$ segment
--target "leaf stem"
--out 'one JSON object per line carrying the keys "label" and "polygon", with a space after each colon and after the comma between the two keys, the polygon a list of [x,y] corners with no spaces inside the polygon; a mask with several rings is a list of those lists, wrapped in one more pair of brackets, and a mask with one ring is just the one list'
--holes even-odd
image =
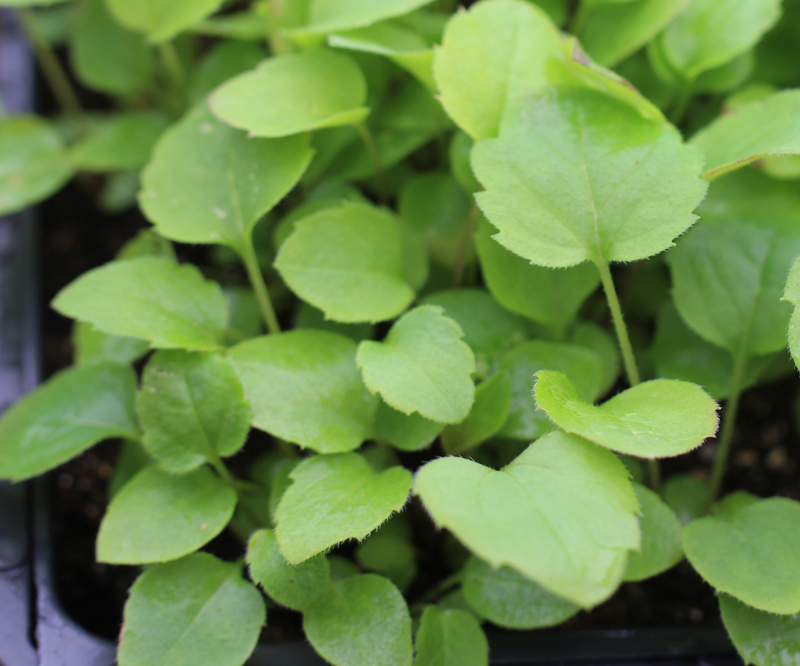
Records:
{"label": "leaf stem", "polygon": [[276,334],[281,332],[280,326],[278,321],[265,283],[259,266],[257,257],[253,246],[252,239],[248,237],[240,251],[248,276],[255,293],[258,302],[262,317],[269,333]]}
{"label": "leaf stem", "polygon": [[608,304],[610,309],[627,376],[631,386],[637,386],[641,381],[630,339],[624,320],[619,300],[616,292],[608,263],[601,261],[596,264],[598,268]]}
{"label": "leaf stem", "polygon": [[186,77],[178,54],[172,41],[166,41],[158,44],[159,55],[165,68],[173,82],[177,90],[183,95],[186,89]]}
{"label": "leaf stem", "polygon": [[358,131],[373,162],[376,174],[379,201],[384,206],[388,201],[388,185],[385,171],[377,145],[369,128],[365,122],[361,122],[356,125]]}
{"label": "leaf stem", "polygon": [[38,63],[51,91],[59,105],[65,113],[83,116],[83,111],[77,95],[64,69],[41,31],[30,9],[20,8],[16,11],[20,22],[33,48]]}
{"label": "leaf stem", "polygon": [[724,411],[718,448],[716,454],[709,483],[706,511],[718,497],[724,476],[730,452],[743,383],[744,373],[748,357],[744,350],[744,344],[735,361],[730,393]]}
{"label": "leaf stem", "polygon": [[474,197],[468,214],[458,250],[453,275],[452,286],[456,288],[460,286],[462,282],[467,258],[473,242],[473,238],[480,210]]}
{"label": "leaf stem", "polygon": [[692,96],[692,91],[691,84],[685,84],[679,88],[678,96],[669,114],[669,119],[672,124],[676,126],[682,122]]}

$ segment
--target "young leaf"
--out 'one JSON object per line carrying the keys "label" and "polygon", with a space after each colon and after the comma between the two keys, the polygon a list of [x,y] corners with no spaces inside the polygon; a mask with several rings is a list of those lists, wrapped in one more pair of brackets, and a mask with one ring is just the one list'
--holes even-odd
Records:
{"label": "young leaf", "polygon": [[472,556],[464,570],[463,589],[465,597],[470,606],[481,616],[499,626],[510,629],[531,629],[558,625],[578,613],[579,607],[552,594],[539,585],[509,567],[496,568]]}
{"label": "young leaf", "polygon": [[222,243],[240,251],[248,240],[257,221],[270,210],[296,185],[312,158],[308,137],[302,136],[278,139],[255,139],[216,120],[205,107],[201,105],[167,132],[156,148],[152,160],[144,172],[140,202],[143,212],[164,236],[183,242],[194,243]]}
{"label": "young leaf", "polygon": [[431,2],[433,0],[384,0],[378,3],[368,0],[308,0],[308,20],[306,25],[291,32],[290,36],[301,38],[369,26],[377,22],[407,14]]}
{"label": "young leaf", "polygon": [[692,521],[683,530],[683,544],[688,560],[703,578],[719,591],[732,595],[741,601],[760,610],[788,615],[800,612],[800,561],[797,557],[800,547],[800,502],[778,497],[761,500],[740,493],[727,497],[712,509],[712,515]]}
{"label": "young leaf", "polygon": [[340,207],[326,209],[297,222],[294,231],[281,246],[275,265],[289,287],[303,299],[322,310],[328,318],[344,323],[375,322],[393,318],[405,310],[415,297],[404,264],[403,232],[400,221],[387,211],[364,204],[344,204]]}
{"label": "young leaf", "polygon": [[112,17],[104,0],[90,0],[80,5],[73,33],[70,53],[73,69],[79,80],[88,87],[101,92],[119,95],[133,94],[145,88],[151,80],[154,62],[149,48],[142,35],[124,28]]}
{"label": "young leaf", "polygon": [[379,473],[374,470],[364,457],[354,453],[314,456],[303,461],[290,473],[293,483],[283,495],[276,514],[276,536],[281,552],[290,564],[298,564],[341,542],[352,538],[361,540],[378,527],[393,513],[401,510],[407,501],[412,482],[411,473],[400,467],[393,467]]}
{"label": "young leaf", "polygon": [[621,368],[621,361],[619,347],[615,338],[608,330],[592,322],[584,321],[577,324],[573,330],[570,342],[577,345],[593,351],[601,360],[603,367],[603,379],[597,393],[598,398],[605,395],[615,384],[619,376]]}
{"label": "young leaf", "polygon": [[144,111],[133,111],[110,117],[99,125],[95,131],[75,144],[70,151],[71,160],[77,169],[92,172],[100,172],[130,170],[138,170],[147,163],[154,145],[168,124],[164,117],[155,113]]}
{"label": "young leaf", "polygon": [[344,452],[358,448],[363,441],[373,436],[375,415],[378,400],[366,390],[356,364],[356,344],[350,339],[332,332],[309,330],[296,330],[277,336],[258,337],[240,344],[230,350],[231,358],[244,386],[246,396],[254,412],[253,425],[275,436],[322,453]]}
{"label": "young leaf", "polygon": [[[586,90],[551,90],[527,102],[519,113],[507,116],[499,138],[478,142],[471,153],[474,171],[487,190],[475,195],[489,221],[501,231],[494,237],[512,251],[540,266],[568,267],[590,260],[598,265],[610,261],[630,261],[645,258],[669,248],[674,238],[691,226],[696,218],[691,212],[704,196],[707,184],[699,177],[701,162],[699,151],[682,144],[679,134],[669,125],[646,119],[629,106],[599,93]],[[531,154],[537,154],[538,160],[529,160]]]}
{"label": "young leaf", "polygon": [[223,41],[218,43],[208,51],[192,73],[189,86],[191,99],[194,104],[201,104],[217,88],[228,80],[238,75],[256,68],[268,55],[262,43],[265,27],[264,18],[260,16],[254,16],[260,32],[257,42],[243,41]]}
{"label": "young leaf", "polygon": [[419,628],[416,635],[415,648],[416,656],[413,666],[489,666],[489,645],[484,633],[475,617],[466,611],[454,609],[441,609],[435,606],[427,606],[422,615]]}
{"label": "young leaf", "polygon": [[119,23],[132,30],[144,32],[151,42],[165,42],[213,13],[222,5],[223,0],[105,0],[107,7]]}
{"label": "young leaf", "polygon": [[468,415],[473,403],[475,390],[471,375],[475,370],[474,356],[468,345],[461,340],[463,333],[458,325],[443,314],[443,309],[425,304],[408,312],[396,322],[383,342],[364,341],[359,345],[357,360],[367,386],[372,392],[378,392],[389,405],[407,414],[416,412],[428,419],[443,423],[458,423]]}
{"label": "young leaf", "polygon": [[790,302],[795,308],[791,316],[788,330],[789,348],[796,365],[800,366],[800,310],[797,309],[800,304],[800,256],[794,262],[791,268],[782,300]]}
{"label": "young leaf", "polygon": [[107,491],[109,500],[113,499],[124,486],[129,481],[138,473],[153,462],[139,441],[127,439],[122,442],[119,453],[115,462],[113,475],[109,482]]}
{"label": "young leaf", "polygon": [[543,370],[537,373],[534,395],[538,408],[544,410],[554,423],[563,429],[620,453],[649,459],[677,456],[697,448],[707,438],[714,436],[718,427],[717,403],[698,385],[676,380],[659,379],[645,382],[618,394],[598,407],[584,400],[575,386],[564,373]]}
{"label": "young leaf", "polygon": [[75,358],[73,363],[78,364],[102,361],[110,361],[122,364],[129,364],[145,355],[150,347],[146,341],[134,338],[109,335],[96,330],[92,325],[84,322],[76,322],[73,327],[71,342],[73,346]]}
{"label": "young leaf", "polygon": [[329,592],[330,584],[330,573],[328,561],[324,556],[319,555],[295,566],[287,564],[279,549],[273,532],[267,529],[263,529],[253,534],[248,544],[247,559],[250,575],[253,581],[260,585],[270,597],[282,605],[300,611],[310,610],[325,599]]}
{"label": "young leaf", "polygon": [[641,581],[659,574],[671,568],[683,558],[683,550],[681,544],[681,523],[673,511],[656,493],[642,485],[635,483],[634,488],[641,508],[640,525],[642,536],[641,549],[630,553],[624,579],[626,581]]}
{"label": "young leaf", "polygon": [[475,239],[476,246],[483,274],[487,287],[498,303],[509,310],[553,329],[557,335],[562,335],[575,318],[578,310],[586,299],[598,286],[600,278],[595,267],[589,264],[583,264],[567,269],[555,270],[534,265],[504,247],[491,236],[497,231],[482,217]]}
{"label": "young leaf", "polygon": [[252,412],[245,398],[243,387],[229,358],[215,354],[175,350],[158,352],[150,358],[144,371],[141,389],[137,392],[136,409],[144,432],[143,445],[162,469],[172,473],[185,473],[207,462],[216,462],[221,457],[231,456],[241,448],[249,431]]}
{"label": "young leaf", "polygon": [[140,438],[132,405],[137,378],[129,366],[108,362],[98,362],[73,367],[61,372],[11,407],[0,420],[0,477],[17,481],[33,477],[61,464],[102,440],[115,437]]}
{"label": "young leaf", "polygon": [[480,444],[499,432],[505,423],[508,415],[511,397],[510,381],[505,374],[500,373],[491,377],[476,387],[475,401],[468,417],[459,424],[447,426],[442,432],[442,445],[447,454],[460,454],[471,449]]}
{"label": "young leaf", "polygon": [[135,666],[143,664],[154,666],[242,666],[256,646],[261,629],[267,618],[263,599],[255,587],[241,577],[240,564],[223,562],[206,553],[197,553],[180,560],[150,568],[139,577],[132,587],[126,604],[118,657],[119,666]]}
{"label": "young leaf", "polygon": [[228,312],[227,300],[216,282],[204,280],[199,270],[191,265],[179,266],[167,258],[143,257],[138,259],[112,262],[84,274],[61,291],[52,302],[53,308],[64,315],[93,324],[99,331],[148,340],[156,348],[183,348],[191,350],[215,350],[221,348],[223,335],[227,326]]}
{"label": "young leaf", "polygon": [[431,444],[444,428],[443,424],[425,418],[417,413],[405,414],[394,409],[382,401],[378,405],[376,417],[376,428],[378,440],[384,441],[401,450],[408,451],[417,451],[425,448]]}
{"label": "young leaf", "polygon": [[779,92],[765,98],[738,105],[717,119],[692,137],[691,143],[705,152],[706,160],[704,177],[710,180],[770,155],[799,154],[800,148],[800,90]]}
{"label": "young leaf", "polygon": [[725,628],[743,661],[754,666],[779,666],[796,663],[800,657],[800,614],[788,615],[777,615],[752,608],[725,594],[719,594],[720,609]]}
{"label": "young leaf", "polygon": [[669,477],[663,487],[663,500],[674,512],[680,521],[684,525],[704,515],[708,496],[708,483],[690,474],[676,474]]}
{"label": "young leaf", "polygon": [[534,442],[514,461],[500,472],[463,458],[451,457],[434,460],[417,472],[414,493],[420,497],[436,524],[449,530],[476,555],[495,567],[509,566],[554,594],[585,608],[589,608],[608,598],[618,586],[624,572],[628,550],[639,548],[639,531],[635,515],[638,504],[624,467],[613,454],[580,438],[560,432],[554,432]]}
{"label": "young leaf", "polygon": [[524,440],[535,439],[555,428],[546,414],[537,408],[532,395],[536,372],[543,370],[559,370],[578,382],[578,392],[591,402],[597,398],[604,379],[604,368],[599,356],[588,349],[572,344],[534,340],[521,344],[501,358],[499,370],[509,378],[511,387],[510,407],[507,420],[500,432],[501,436]]}
{"label": "young leaf", "polygon": [[66,152],[60,134],[46,121],[35,116],[6,116],[0,120],[0,215],[16,212],[42,200],[59,190],[74,174]]}
{"label": "young leaf", "polygon": [[393,518],[380,527],[378,531],[368,536],[356,549],[356,560],[364,570],[380,574],[386,577],[402,591],[406,590],[417,575],[416,550],[411,541],[411,530],[407,523],[402,521],[404,514],[396,514]]}
{"label": "young leaf", "polygon": [[141,471],[123,487],[113,499],[101,523],[97,541],[97,559],[101,562],[120,564],[139,564],[175,560],[195,551],[216,537],[230,521],[237,503],[237,493],[205,467],[196,470],[186,475],[174,476],[150,466]]}
{"label": "young leaf", "polygon": [[328,661],[336,666],[363,666],[367,664],[379,664],[383,666],[412,666],[412,652],[411,621],[406,603],[401,594],[389,580],[374,574],[363,574],[347,577],[334,583],[330,595],[321,603],[308,610],[303,617],[303,627],[307,638],[316,651]]}
{"label": "young leaf", "polygon": [[143,257],[160,257],[178,263],[177,258],[173,244],[162,236],[157,233],[152,227],[143,229],[120,249],[116,257],[119,260],[128,260]]}
{"label": "young leaf", "polygon": [[303,53],[282,55],[266,60],[256,69],[231,79],[212,95],[209,102],[211,109],[218,118],[234,127],[247,130],[252,137],[282,137],[322,128],[361,123],[370,112],[365,106],[367,90],[365,77],[355,62],[347,56],[325,49],[317,49]]}

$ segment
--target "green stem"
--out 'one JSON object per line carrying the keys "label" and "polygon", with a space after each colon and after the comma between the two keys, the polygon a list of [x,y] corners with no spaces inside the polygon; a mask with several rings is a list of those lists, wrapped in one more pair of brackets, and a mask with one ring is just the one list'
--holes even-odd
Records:
{"label": "green stem", "polygon": [[464,230],[461,238],[453,274],[453,279],[452,283],[455,288],[459,287],[462,282],[467,258],[471,247],[480,210],[474,198],[468,214]]}
{"label": "green stem", "polygon": [[570,23],[569,30],[570,34],[577,36],[584,28],[588,20],[592,13],[593,9],[586,0],[582,0],[579,5]]}
{"label": "green stem", "polygon": [[21,8],[16,11],[20,22],[32,46],[38,63],[47,82],[57,102],[64,112],[83,116],[83,111],[77,95],[70,82],[69,78],[46,39],[40,30],[35,18],[30,10]]}
{"label": "green stem", "polygon": [[626,372],[630,385],[635,386],[641,382],[627,328],[625,324],[619,300],[616,292],[608,263],[601,260],[597,265],[609,307],[611,311],[613,322],[621,351]]}
{"label": "green stem", "polygon": [[158,48],[160,56],[165,68],[173,82],[177,90],[182,94],[186,91],[186,77],[178,54],[172,42],[166,41],[159,43]]}
{"label": "green stem", "polygon": [[269,333],[276,334],[281,332],[280,326],[275,313],[258,261],[253,245],[252,239],[248,238],[240,251],[248,276],[255,293],[263,319]]}
{"label": "green stem", "polygon": [[384,205],[388,202],[388,187],[386,175],[378,148],[373,136],[366,123],[362,122],[356,125],[358,131],[373,162],[376,174],[379,202]]}
{"label": "green stem", "polygon": [[735,361],[730,393],[724,411],[718,448],[716,453],[709,484],[706,508],[708,509],[717,498],[722,484],[732,443],[743,383],[744,372],[748,358],[743,346]]}
{"label": "green stem", "polygon": [[676,126],[682,122],[692,96],[691,84],[688,83],[681,86],[678,92],[678,96],[669,114],[669,119],[672,124]]}

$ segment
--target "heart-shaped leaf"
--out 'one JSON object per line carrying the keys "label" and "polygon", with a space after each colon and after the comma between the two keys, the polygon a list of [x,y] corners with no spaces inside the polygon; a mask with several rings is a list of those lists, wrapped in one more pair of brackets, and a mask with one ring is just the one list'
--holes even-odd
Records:
{"label": "heart-shaped leaf", "polygon": [[239,375],[254,413],[253,425],[277,437],[323,453],[336,453],[356,449],[365,440],[373,436],[375,415],[378,400],[367,391],[356,365],[356,344],[349,338],[331,332],[299,329],[281,335],[258,337],[240,344],[230,350],[231,358]]}
{"label": "heart-shaped leaf", "polygon": [[222,4],[224,0],[105,0],[107,6],[118,22],[129,29],[144,32],[152,42],[162,42],[170,39],[215,12]]}
{"label": "heart-shaped leaf", "polygon": [[558,596],[586,608],[592,607],[609,597],[619,585],[626,565],[628,550],[639,548],[639,530],[635,514],[638,510],[638,503],[624,466],[612,453],[580,438],[556,431],[539,439],[502,471],[496,471],[464,458],[448,457],[430,462],[417,472],[414,493],[420,497],[436,524],[448,529],[475,554],[493,566],[509,566]]}
{"label": "heart-shaped leaf", "polygon": [[682,143],[680,135],[672,126],[645,118],[628,105],[591,90],[551,90],[526,101],[518,113],[506,115],[499,138],[477,142],[472,153],[473,169],[486,190],[475,196],[490,222],[500,230],[495,238],[513,252],[540,266],[568,267],[590,260],[599,265],[612,261],[630,261],[645,258],[671,247],[674,238],[691,226],[696,218],[692,212],[705,195],[706,183],[699,177],[702,162],[699,151]]}
{"label": "heart-shaped leaf", "polygon": [[416,657],[413,666],[489,666],[489,645],[484,633],[475,617],[466,611],[455,609],[442,609],[435,606],[427,606],[422,615],[416,636],[415,647]]}
{"label": "heart-shaped leaf", "polygon": [[752,608],[725,594],[719,594],[720,610],[725,627],[739,654],[746,664],[757,666],[782,666],[795,663],[800,659],[800,614],[790,615],[777,615]]}
{"label": "heart-shaped leaf", "polygon": [[645,382],[620,393],[598,407],[587,402],[564,373],[544,370],[538,373],[534,393],[537,405],[560,427],[619,453],[650,459],[681,455],[700,446],[706,438],[714,436],[718,427],[717,404],[700,386],[683,381],[659,379]]}
{"label": "heart-shaped leaf", "polygon": [[210,99],[210,106],[215,115],[228,124],[247,131],[255,137],[283,137],[320,128],[357,124],[363,121],[370,112],[365,106],[367,90],[365,77],[354,61],[347,56],[324,49],[316,49],[303,53],[282,55],[266,60],[256,69],[233,78],[216,91]]}
{"label": "heart-shaped leaf", "polygon": [[298,564],[341,542],[352,538],[361,540],[383,523],[392,513],[400,511],[406,503],[412,482],[411,474],[401,467],[392,467],[380,473],[376,472],[365,458],[355,453],[314,456],[299,464],[291,473],[292,484],[283,495],[276,514],[276,536],[281,552],[290,564]]}
{"label": "heart-shaped leaf", "polygon": [[475,371],[474,354],[462,340],[462,331],[454,321],[445,316],[441,308],[425,304],[408,312],[396,322],[383,342],[364,341],[359,345],[357,360],[367,386],[372,392],[378,392],[389,405],[407,414],[415,412],[431,420],[443,423],[458,423],[468,416],[474,399],[475,388],[470,375]]}
{"label": "heart-shaped leaf", "polygon": [[101,523],[97,541],[97,559],[101,562],[120,564],[139,564],[175,560],[195,551],[216,537],[230,521],[237,503],[237,493],[205,467],[184,475],[177,476],[166,473],[151,465],[138,473],[115,495]]}
{"label": "heart-shaped leaf", "polygon": [[762,500],[736,493],[714,506],[713,515],[692,521],[683,530],[683,545],[688,559],[701,576],[719,591],[729,594],[749,605],[764,611],[789,615],[800,612],[800,560],[796,557],[800,549],[800,503],[786,498],[773,498]]}

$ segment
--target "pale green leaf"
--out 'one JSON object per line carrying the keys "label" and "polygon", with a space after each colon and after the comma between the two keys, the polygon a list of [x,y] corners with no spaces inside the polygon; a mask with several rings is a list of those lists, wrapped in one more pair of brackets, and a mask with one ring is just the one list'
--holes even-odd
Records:
{"label": "pale green leaf", "polygon": [[97,559],[101,562],[120,564],[139,564],[175,560],[195,551],[216,537],[230,521],[237,503],[237,493],[205,467],[184,475],[173,476],[151,465],[138,473],[114,497],[101,523],[97,541]]}
{"label": "pale green leaf", "polygon": [[83,322],[76,322],[73,327],[71,342],[73,346],[76,365],[85,363],[111,361],[123,364],[128,364],[140,358],[146,354],[150,347],[147,341],[134,338],[110,335],[97,330],[90,324]]}
{"label": "pale green leaf", "polygon": [[[233,77],[253,69],[267,57],[267,53],[262,43],[245,41],[224,41],[219,43],[206,54],[193,72],[190,79],[190,95],[194,103],[201,103],[215,89]],[[264,17],[256,16],[261,34],[259,38],[263,40],[264,26]]]}
{"label": "pale green leaf", "polygon": [[432,2],[432,0],[383,0],[379,3],[372,0],[308,0],[308,19],[306,25],[293,31],[290,35],[301,39],[317,35],[369,26],[380,21],[404,15]]}
{"label": "pale green leaf", "polygon": [[717,590],[731,595],[751,606],[760,610],[788,615],[800,612],[800,561],[796,555],[800,550],[800,502],[778,497],[762,500],[739,501],[737,496],[729,496],[712,510],[713,515],[693,520],[683,529],[683,546],[689,561],[703,578]]}
{"label": "pale green leaf", "polygon": [[411,619],[404,599],[395,586],[387,579],[374,574],[351,575],[334,583],[330,594],[323,603],[317,605],[304,614],[303,627],[307,638],[316,651],[334,666],[364,666],[368,664],[379,664],[383,666],[412,666],[412,656]]}
{"label": "pale green leaf", "polygon": [[468,417],[459,424],[447,426],[441,434],[443,448],[449,454],[461,454],[477,446],[499,432],[503,427],[508,416],[511,397],[511,388],[509,379],[504,373],[498,373],[477,386],[475,394],[475,401]]}
{"label": "pale green leaf", "polygon": [[463,591],[468,604],[481,616],[499,626],[510,629],[531,629],[558,625],[578,613],[579,607],[552,594],[539,585],[509,567],[496,568],[474,557],[469,560],[464,570]]}
{"label": "pale green leaf", "polygon": [[474,399],[475,388],[470,375],[476,370],[474,356],[468,345],[462,341],[463,334],[458,324],[444,315],[441,307],[423,305],[408,312],[396,322],[383,342],[364,341],[359,345],[357,361],[367,386],[371,391],[379,393],[390,406],[407,414],[417,412],[426,418],[443,423],[458,423],[468,416]]}
{"label": "pale green leaf", "polygon": [[230,353],[254,413],[253,425],[277,437],[323,453],[335,453],[357,449],[363,441],[373,436],[375,415],[378,400],[366,390],[356,364],[356,344],[350,339],[335,333],[305,329],[293,331],[279,335],[254,338],[231,349]]}
{"label": "pale green leaf", "polygon": [[697,448],[706,439],[716,434],[718,424],[717,403],[698,385],[676,380],[659,379],[645,382],[618,394],[598,407],[583,398],[574,384],[563,373],[544,370],[538,372],[534,395],[538,408],[544,410],[554,423],[563,429],[620,453],[648,459],[677,456]]}
{"label": "pale green leaf", "polygon": [[221,457],[231,456],[241,448],[249,431],[252,413],[244,395],[244,390],[229,358],[215,354],[168,350],[158,352],[150,358],[145,368],[140,389],[137,394],[136,410],[144,432],[143,443],[146,449],[163,470],[173,473],[187,472],[207,462],[215,462]]}
{"label": "pale green leaf", "polygon": [[138,170],[148,162],[154,145],[168,124],[164,117],[156,113],[143,111],[133,111],[109,117],[93,128],[93,132],[72,146],[70,150],[70,157],[76,169],[93,172],[132,170]]}
{"label": "pale green leaf", "polygon": [[303,53],[281,55],[266,60],[256,69],[233,78],[218,89],[210,98],[210,106],[216,116],[230,125],[248,131],[253,137],[282,137],[322,128],[361,123],[370,111],[365,105],[367,90],[365,77],[356,63],[349,57],[330,50],[317,49]]}
{"label": "pale green leaf", "polygon": [[624,467],[613,454],[580,438],[556,431],[538,440],[502,471],[495,471],[464,458],[450,457],[432,461],[417,472],[414,491],[421,499],[437,525],[447,528],[476,555],[495,567],[507,565],[560,597],[586,608],[592,607],[609,597],[619,585],[626,565],[627,550],[639,548],[639,531],[635,514],[638,510],[638,503]]}
{"label": "pale green leaf", "polygon": [[254,586],[241,577],[241,564],[223,562],[206,553],[196,553],[178,561],[152,567],[142,574],[132,586],[125,608],[123,626],[117,658],[121,666],[242,666],[254,649],[266,617],[264,601]]}
{"label": "pale green leaf", "polygon": [[223,4],[223,0],[105,0],[107,7],[118,22],[129,29],[146,33],[151,42],[163,42],[168,40],[212,14]]}
{"label": "pale green leaf", "polygon": [[406,451],[416,451],[426,448],[433,442],[443,429],[443,424],[425,418],[417,413],[406,414],[392,408],[382,400],[378,406],[376,418],[376,433],[379,440],[384,441],[396,448]]}
{"label": "pale green leaf", "polygon": [[746,664],[757,666],[790,666],[800,661],[800,614],[788,615],[777,615],[752,608],[725,594],[719,594],[720,610],[725,627],[739,654]]}
{"label": "pale green leaf", "polygon": [[784,294],[782,299],[789,302],[796,307],[791,316],[788,329],[789,348],[796,365],[800,366],[800,311],[797,306],[800,306],[800,257],[793,264],[788,277]]}
{"label": "pale green leaf", "polygon": [[143,188],[139,198],[143,212],[164,236],[183,242],[196,243],[222,243],[241,251],[258,220],[271,209],[297,184],[312,156],[307,137],[301,136],[278,139],[253,139],[215,119],[202,105],[168,131],[156,147],[152,160],[143,173]]}
{"label": "pale green leaf", "polygon": [[226,299],[218,283],[204,280],[199,270],[191,265],[180,266],[168,259],[152,257],[143,257],[131,260],[112,262],[84,274],[61,291],[51,305],[63,315],[90,323],[103,332],[148,340],[155,348],[183,348],[193,350],[212,350],[220,348],[228,316]]}
{"label": "pale green leaf", "polygon": [[409,283],[404,260],[403,232],[400,221],[387,211],[369,205],[348,203],[335,208],[328,208],[297,222],[294,231],[281,246],[275,265],[290,288],[301,298],[322,310],[328,318],[344,323],[375,322],[393,318],[405,310],[414,298],[414,291]]}
{"label": "pale green leaf", "polygon": [[667,124],[646,119],[624,103],[590,90],[552,90],[526,102],[519,113],[507,116],[499,138],[478,142],[472,151],[472,165],[486,191],[475,195],[488,219],[500,232],[494,237],[509,249],[537,265],[552,267],[568,267],[590,260],[597,264],[646,258],[672,246],[673,239],[692,225],[696,217],[691,213],[704,196],[707,184],[700,178],[701,160],[699,151],[683,144],[677,131]]}
{"label": "pale green leaf", "polygon": [[456,609],[441,609],[435,606],[427,606],[422,615],[419,628],[416,635],[415,646],[416,657],[413,666],[489,666],[489,644],[478,621],[468,612]]}
{"label": "pale green leaf", "polygon": [[333,455],[318,455],[305,460],[291,472],[293,483],[283,495],[276,514],[276,536],[281,552],[290,564],[298,564],[347,539],[363,539],[390,517],[392,513],[400,511],[406,503],[412,482],[411,474],[401,467],[392,467],[378,474],[364,457],[354,453]]}
{"label": "pale green leaf", "polygon": [[129,366],[107,361],[76,366],[61,372],[7,410],[0,421],[0,477],[17,481],[36,476],[63,463],[104,439],[119,437],[138,439],[139,435],[133,408],[136,377]]}

